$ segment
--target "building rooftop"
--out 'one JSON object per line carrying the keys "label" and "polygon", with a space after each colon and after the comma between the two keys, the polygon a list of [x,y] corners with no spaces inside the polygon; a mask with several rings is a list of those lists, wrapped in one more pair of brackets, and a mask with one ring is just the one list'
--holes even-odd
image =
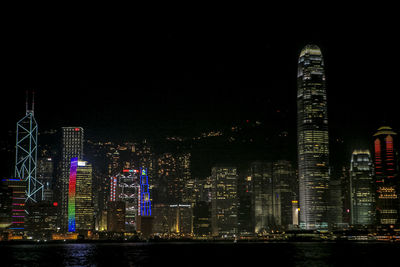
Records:
{"label": "building rooftop", "polygon": [[391,127],[387,126],[383,126],[378,129],[377,133],[376,133],[372,136],[385,135],[397,135],[397,133],[393,131]]}
{"label": "building rooftop", "polygon": [[313,55],[317,55],[321,56],[322,54],[321,50],[320,49],[317,45],[312,44],[308,44],[302,49],[300,53],[300,57],[304,56],[306,54]]}

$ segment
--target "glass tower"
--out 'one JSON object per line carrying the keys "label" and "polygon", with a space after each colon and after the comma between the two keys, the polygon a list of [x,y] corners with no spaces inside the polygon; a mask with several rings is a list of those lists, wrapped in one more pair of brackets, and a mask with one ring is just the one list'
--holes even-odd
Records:
{"label": "glass tower", "polygon": [[299,187],[300,215],[300,227],[304,229],[320,229],[327,228],[327,200],[329,177],[329,153],[327,103],[326,85],[323,56],[319,47],[315,45],[306,45],[301,51],[298,61],[297,90],[297,131],[298,153]]}
{"label": "glass tower", "polygon": [[365,226],[374,224],[375,210],[375,199],[372,161],[370,153],[368,150],[357,150],[352,153],[350,171],[350,178],[351,216],[351,225],[363,225]]}
{"label": "glass tower", "polygon": [[81,230],[85,231],[94,229],[94,213],[92,187],[92,165],[86,161],[78,161],[77,165],[76,174],[76,190],[75,205],[76,227],[77,231]]}
{"label": "glass tower", "polygon": [[43,192],[43,184],[36,178],[37,170],[37,152],[38,144],[37,140],[38,132],[38,126],[34,116],[34,100],[32,99],[31,109],[28,109],[28,98],[26,104],[26,114],[22,119],[17,122],[16,137],[16,147],[15,170],[15,178],[19,178],[27,182],[26,195],[26,202],[35,202],[43,200],[44,197]]}
{"label": "glass tower", "polygon": [[236,167],[230,166],[216,166],[212,168],[211,174],[212,180],[211,204],[212,236],[232,236],[237,234],[237,213],[238,209],[237,186],[238,175]]}

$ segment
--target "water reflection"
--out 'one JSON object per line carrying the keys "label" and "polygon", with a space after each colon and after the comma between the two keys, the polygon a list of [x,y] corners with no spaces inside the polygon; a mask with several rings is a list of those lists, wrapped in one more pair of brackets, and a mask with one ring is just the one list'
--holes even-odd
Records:
{"label": "water reflection", "polygon": [[128,266],[221,266],[349,266],[361,266],[388,265],[393,261],[397,260],[398,251],[400,251],[400,244],[376,243],[369,243],[289,242],[280,242],[278,243],[162,243],[157,244],[145,243],[84,243],[72,244],[58,243],[20,244],[0,243],[0,266],[109,266],[113,267]]}
{"label": "water reflection", "polygon": [[64,248],[64,252],[62,253],[63,257],[63,266],[96,266],[93,261],[93,260],[95,256],[94,254],[96,250],[96,245],[94,244],[66,244],[66,245],[62,247]]}

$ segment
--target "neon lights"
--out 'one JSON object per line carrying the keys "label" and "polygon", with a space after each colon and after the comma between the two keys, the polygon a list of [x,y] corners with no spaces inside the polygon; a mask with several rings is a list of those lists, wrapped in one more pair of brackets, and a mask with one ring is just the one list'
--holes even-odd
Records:
{"label": "neon lights", "polygon": [[148,178],[147,173],[147,169],[141,167],[140,171],[140,175],[139,204],[140,209],[139,207],[140,212],[139,215],[144,216],[151,216],[151,205],[149,189]]}
{"label": "neon lights", "polygon": [[53,206],[57,207],[58,206],[58,202],[53,202]]}
{"label": "neon lights", "polygon": [[80,131],[80,129],[78,128],[73,129],[76,131]]}
{"label": "neon lights", "polygon": [[76,156],[75,158],[71,158],[70,177],[69,182],[69,186],[68,207],[68,231],[70,232],[74,232],[76,228],[75,221],[75,206],[76,186],[76,175],[78,163],[78,159]]}
{"label": "neon lights", "polygon": [[130,169],[132,170],[128,169],[124,169],[123,172],[125,173],[129,172],[130,173],[134,172],[135,173],[139,172],[136,170]]}

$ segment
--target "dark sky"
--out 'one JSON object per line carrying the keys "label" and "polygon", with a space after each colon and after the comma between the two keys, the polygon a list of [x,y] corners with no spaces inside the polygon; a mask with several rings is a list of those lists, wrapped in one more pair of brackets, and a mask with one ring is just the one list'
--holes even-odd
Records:
{"label": "dark sky", "polygon": [[130,18],[110,20],[106,17],[89,19],[81,23],[72,23],[68,20],[56,23],[44,19],[30,23],[7,28],[3,41],[2,65],[6,67],[2,77],[1,137],[9,130],[14,130],[16,121],[24,115],[26,89],[34,89],[36,99],[35,114],[41,130],[66,126],[84,126],[89,137],[100,139],[115,138],[128,140],[132,137],[162,134],[181,135],[242,119],[264,119],[278,110],[287,115],[281,122],[294,134],[296,111],[296,75],[298,54],[305,44],[314,43],[321,47],[325,59],[327,80],[329,119],[331,134],[343,138],[351,147],[358,143],[363,147],[377,127],[385,123],[400,131],[397,106],[399,101],[395,94],[398,90],[399,56],[398,30],[391,19],[368,14],[354,18],[351,14],[340,14],[326,18],[307,14],[288,20],[284,19],[268,20],[258,14],[254,17],[250,14],[211,20],[207,17],[187,18],[170,23],[166,20],[154,21],[150,18],[140,23]]}

